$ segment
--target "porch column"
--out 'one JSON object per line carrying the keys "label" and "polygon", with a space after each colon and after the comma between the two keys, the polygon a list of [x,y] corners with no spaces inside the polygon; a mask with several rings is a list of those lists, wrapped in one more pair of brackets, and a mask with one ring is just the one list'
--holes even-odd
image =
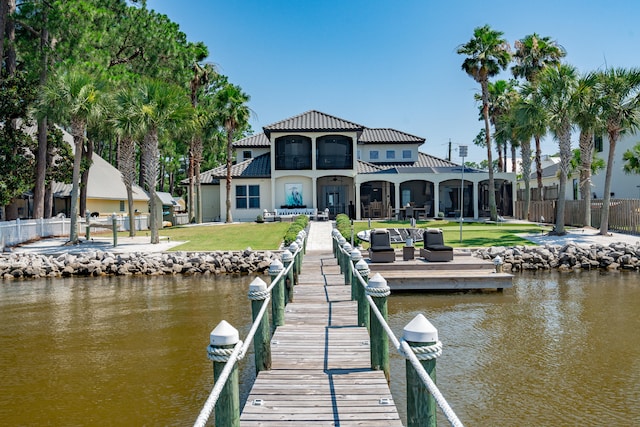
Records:
{"label": "porch column", "polygon": [[273,211],[276,207],[275,202],[276,186],[275,188],[276,180],[273,176],[271,179],[271,204],[268,208],[268,211]]}
{"label": "porch column", "polygon": [[440,207],[439,202],[440,204],[439,195],[439,186],[440,182],[438,181],[434,181],[433,186],[434,184],[433,204],[434,202],[434,217],[438,217],[437,216],[440,211]]}
{"label": "porch column", "polygon": [[400,183],[397,183],[395,188],[394,207],[397,209],[401,207],[400,197],[401,197]]}
{"label": "porch column", "polygon": [[474,182],[473,189],[473,203],[474,203],[473,207],[474,211],[474,219],[479,219],[479,212],[478,207],[479,203],[479,182]]}
{"label": "porch column", "polygon": [[361,220],[361,211],[360,190],[360,183],[358,183],[354,176],[355,200],[354,199],[355,207],[355,218]]}
{"label": "porch column", "polygon": [[317,196],[317,177],[314,176],[312,179],[312,197],[313,203],[312,207],[314,208],[318,208],[319,210],[319,206]]}

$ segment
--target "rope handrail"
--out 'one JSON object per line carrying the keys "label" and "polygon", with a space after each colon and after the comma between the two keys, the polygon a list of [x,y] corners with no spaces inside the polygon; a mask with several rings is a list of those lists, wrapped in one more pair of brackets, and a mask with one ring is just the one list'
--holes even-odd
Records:
{"label": "rope handrail", "polygon": [[[458,418],[442,394],[422,365],[412,349],[404,339],[400,342],[395,335],[379,310],[371,296],[367,294],[365,295],[371,309],[395,347],[396,351],[402,356],[408,359],[418,374],[418,376],[435,400],[450,424],[455,427],[463,427],[462,423]],[[349,261],[349,266],[348,270],[352,277],[355,276],[361,286],[366,289],[368,285],[358,270],[354,268],[353,263]],[[348,255],[350,260],[350,255],[338,245],[339,250],[344,254]],[[441,351],[441,342],[436,344]]]}
{"label": "rope handrail", "polygon": [[221,373],[219,379],[214,386],[200,413],[194,424],[194,427],[204,427],[206,424],[210,416],[232,370],[235,364],[240,358],[243,346],[243,342],[239,340],[234,347],[232,352]]}
{"label": "rope handrail", "polygon": [[[267,295],[263,301],[260,309],[244,341],[240,340],[236,344],[230,354],[220,375],[194,423],[194,427],[204,427],[209,419],[232,370],[236,363],[244,358],[248,349],[252,342],[256,332],[269,306],[268,304],[271,300],[270,294],[274,286],[281,280],[283,276],[288,274],[290,269],[294,267],[294,262],[291,262],[287,267],[283,268],[280,272],[272,281],[265,291]],[[304,249],[300,246],[293,255],[294,258]]]}

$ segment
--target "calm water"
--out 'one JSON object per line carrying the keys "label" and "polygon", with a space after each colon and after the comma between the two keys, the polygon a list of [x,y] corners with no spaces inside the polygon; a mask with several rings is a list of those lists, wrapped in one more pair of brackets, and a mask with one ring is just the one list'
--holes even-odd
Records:
{"label": "calm water", "polygon": [[[212,370],[205,351],[210,330],[223,318],[239,329],[241,337],[247,334],[250,318],[250,304],[246,297],[249,278],[173,277],[141,278],[68,279],[0,283],[0,425],[191,425],[212,387]],[[390,322],[397,335],[416,314],[423,313],[438,329],[445,348],[438,362],[438,384],[455,411],[466,426],[640,426],[640,277],[636,274],[601,274],[560,275],[546,274],[518,277],[515,288],[501,293],[441,294],[404,294],[392,296],[389,303]],[[404,360],[392,357],[392,389],[400,410],[404,411]],[[248,354],[241,373],[244,396],[253,380],[253,354]]]}

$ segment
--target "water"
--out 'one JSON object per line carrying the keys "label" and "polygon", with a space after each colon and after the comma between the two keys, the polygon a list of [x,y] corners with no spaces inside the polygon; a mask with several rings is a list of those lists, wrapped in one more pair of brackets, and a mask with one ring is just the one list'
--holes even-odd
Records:
{"label": "water", "polygon": [[[241,338],[247,334],[251,315],[246,291],[251,278],[161,276],[150,278],[65,279],[1,283],[0,288],[0,425],[190,425],[195,419],[212,386],[212,370],[205,351],[210,331],[224,318],[239,329]],[[468,426],[603,426],[640,425],[640,275],[608,273],[566,274],[545,273],[518,277],[514,288],[501,293],[425,294],[394,294],[389,301],[390,324],[397,334],[418,313],[424,314],[438,329],[445,351],[438,361],[438,384],[460,419]],[[392,391],[400,411],[404,412],[404,361],[395,355],[392,359]],[[248,354],[241,368],[241,387],[244,398],[253,380],[253,354]]]}

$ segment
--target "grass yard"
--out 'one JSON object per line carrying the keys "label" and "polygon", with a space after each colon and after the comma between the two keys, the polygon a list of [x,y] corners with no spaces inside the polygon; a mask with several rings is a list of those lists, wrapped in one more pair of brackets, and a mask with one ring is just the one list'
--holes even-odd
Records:
{"label": "grass yard", "polygon": [[[434,221],[418,222],[417,228],[442,228],[446,244],[453,247],[488,247],[492,246],[533,245],[530,241],[520,238],[516,234],[539,233],[543,230],[537,224],[501,223],[496,224],[475,222],[463,223],[462,232],[462,242],[460,242],[460,222],[444,221]],[[409,221],[371,221],[371,228],[405,228],[410,226]],[[354,229],[356,233],[369,228],[367,221],[354,222]],[[363,242],[364,248],[368,247],[367,242]],[[418,242],[416,246],[422,246],[422,242]]]}
{"label": "grass yard", "polygon": [[[274,250],[278,249],[288,228],[292,224],[287,222],[259,223],[226,224],[203,225],[197,226],[177,226],[160,230],[160,236],[168,236],[173,241],[184,241],[188,243],[173,248],[171,251],[203,251],[226,250],[243,250],[249,247],[255,250]],[[137,235],[142,235],[149,232],[137,232]],[[120,235],[127,236],[128,232]]]}

